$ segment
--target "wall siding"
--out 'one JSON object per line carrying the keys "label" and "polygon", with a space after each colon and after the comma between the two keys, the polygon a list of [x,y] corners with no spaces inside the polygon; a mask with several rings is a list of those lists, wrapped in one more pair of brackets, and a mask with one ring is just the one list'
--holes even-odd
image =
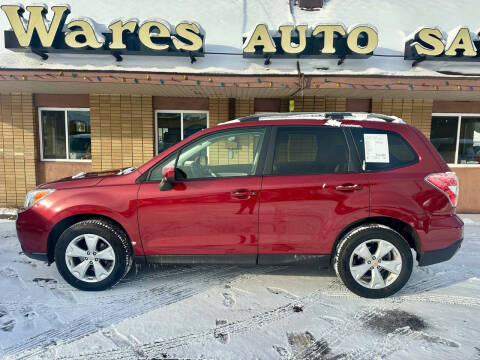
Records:
{"label": "wall siding", "polygon": [[229,121],[229,98],[209,98],[209,126],[211,127],[223,122]]}
{"label": "wall siding", "polygon": [[372,101],[372,112],[388,115],[393,115],[401,118],[406,122],[415,126],[422,131],[422,132],[428,139],[430,136],[432,111],[433,105],[433,100],[427,99],[402,99],[380,98],[374,98]]}
{"label": "wall siding", "polygon": [[[346,111],[347,99],[345,98],[322,97],[320,96],[303,96],[301,97],[295,97],[294,112],[324,112],[326,111],[331,112],[342,112]],[[281,111],[288,111],[288,101],[281,103]]]}
{"label": "wall siding", "polygon": [[152,158],[154,154],[154,117],[151,96],[129,95],[104,95],[92,94],[90,98],[90,107],[92,146],[92,169],[96,171],[140,165]]}
{"label": "wall siding", "polygon": [[235,118],[237,118],[252,115],[255,113],[254,104],[255,103],[253,98],[248,98],[250,99],[235,99]]}
{"label": "wall siding", "polygon": [[26,192],[36,187],[36,154],[35,141],[36,131],[33,98],[32,94],[9,94],[0,96],[0,206],[15,207],[22,207]]}

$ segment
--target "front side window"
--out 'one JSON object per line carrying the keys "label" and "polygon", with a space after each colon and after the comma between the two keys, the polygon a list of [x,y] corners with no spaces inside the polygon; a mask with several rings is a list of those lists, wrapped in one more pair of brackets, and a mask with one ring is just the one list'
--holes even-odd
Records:
{"label": "front side window", "polygon": [[447,163],[452,164],[456,164],[471,165],[480,164],[480,117],[476,116],[462,115],[434,115],[432,118],[430,140]]}
{"label": "front side window", "polygon": [[90,119],[90,114],[89,110],[85,109],[72,110],[68,109],[40,109],[41,148],[42,160],[91,160],[91,142]]}
{"label": "front side window", "polygon": [[313,174],[342,173],[353,171],[352,164],[350,160],[350,153],[343,130],[339,128],[319,127],[280,127],[277,132],[272,170],[272,175],[290,175]]}
{"label": "front side window", "polygon": [[150,171],[148,177],[148,181],[154,181],[159,182],[163,179],[163,175],[162,171],[165,166],[170,165],[174,166],[177,158],[177,152],[175,152],[167,157],[167,158],[162,160],[153,167]]}
{"label": "front side window", "polygon": [[208,127],[208,112],[196,111],[157,111],[156,114],[157,138],[157,154],[172,146],[191,135]]}
{"label": "front side window", "polygon": [[251,176],[255,175],[257,170],[260,152],[262,146],[265,130],[261,129],[247,130],[243,129],[221,132],[204,137],[188,145],[181,150],[176,166],[186,179],[194,179],[217,178]]}

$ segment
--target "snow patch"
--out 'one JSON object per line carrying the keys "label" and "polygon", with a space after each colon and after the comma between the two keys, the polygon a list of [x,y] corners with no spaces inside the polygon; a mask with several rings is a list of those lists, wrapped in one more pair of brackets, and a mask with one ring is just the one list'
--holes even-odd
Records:
{"label": "snow patch", "polygon": [[0,208],[0,215],[17,215],[18,211],[18,209],[10,208]]}
{"label": "snow patch", "polygon": [[330,119],[326,121],[324,125],[330,126],[339,127],[342,125],[342,122],[332,119]]}
{"label": "snow patch", "polygon": [[463,218],[463,221],[465,225],[480,225],[480,222],[477,222],[469,218]]}

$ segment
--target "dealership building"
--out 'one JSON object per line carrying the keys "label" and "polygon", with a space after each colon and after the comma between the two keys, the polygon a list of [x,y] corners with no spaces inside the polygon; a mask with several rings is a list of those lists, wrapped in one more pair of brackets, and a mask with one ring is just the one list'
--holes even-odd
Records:
{"label": "dealership building", "polygon": [[3,4],[0,15],[0,207],[21,207],[27,191],[40,184],[79,173],[123,168],[142,164],[163,150],[197,131],[238,117],[268,112],[373,112],[397,116],[420,129],[432,142],[460,180],[459,212],[480,212],[480,193],[476,188],[480,175],[480,61],[480,40],[475,32],[479,27],[480,1],[466,0],[461,3],[432,1],[317,0],[279,1],[275,0],[209,1],[190,0],[178,1],[141,0],[136,2],[100,1],[95,3],[73,0],[66,7],[64,2],[48,1],[45,8],[30,4]]}

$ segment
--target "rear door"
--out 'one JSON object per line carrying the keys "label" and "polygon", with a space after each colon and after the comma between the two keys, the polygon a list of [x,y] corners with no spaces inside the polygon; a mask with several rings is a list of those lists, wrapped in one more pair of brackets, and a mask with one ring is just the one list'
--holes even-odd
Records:
{"label": "rear door", "polygon": [[354,221],[369,216],[369,184],[363,172],[348,129],[340,127],[318,126],[278,126],[274,132],[274,139],[268,153],[261,195],[259,230],[259,261],[268,262],[276,257],[261,255],[302,254],[329,254],[336,237],[343,228]]}

